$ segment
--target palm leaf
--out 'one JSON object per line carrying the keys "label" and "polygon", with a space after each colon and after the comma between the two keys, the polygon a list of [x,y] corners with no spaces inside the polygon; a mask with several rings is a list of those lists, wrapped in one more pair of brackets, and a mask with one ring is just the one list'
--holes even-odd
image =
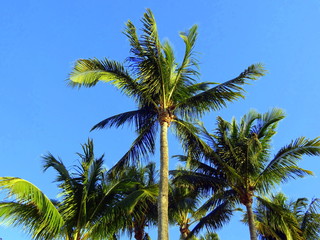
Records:
{"label": "palm leaf", "polygon": [[191,236],[193,236],[200,232],[199,231],[205,227],[209,230],[212,231],[216,230],[220,228],[229,221],[232,215],[232,211],[227,201],[217,206],[209,213],[204,217],[200,219],[199,223],[196,225],[190,233],[188,237],[189,240]]}
{"label": "palm leaf", "polygon": [[[51,201],[39,189],[29,182],[25,180],[19,178],[9,177],[0,177],[0,189],[8,191],[9,196],[13,196],[17,201],[17,203],[1,203],[1,217],[7,218],[11,221],[18,220],[17,224],[25,224],[28,226],[30,223],[32,228],[27,231],[32,232],[32,235],[38,239],[49,232],[51,232],[52,236],[56,236],[64,225],[64,221],[61,215],[57,209]],[[42,223],[40,224],[33,221],[27,222],[30,220],[35,220],[36,217],[40,217],[42,219]],[[42,231],[45,227],[47,231]],[[30,213],[30,216],[27,215]]]}
{"label": "palm leaf", "polygon": [[107,128],[112,127],[118,127],[122,126],[126,123],[130,124],[134,124],[138,128],[136,129],[141,129],[150,119],[154,119],[157,117],[156,114],[149,111],[145,108],[144,108],[133,111],[131,111],[119,114],[116,115],[108,118],[98,123],[92,127],[91,131],[97,129]]}
{"label": "palm leaf", "polygon": [[115,173],[119,171],[125,167],[129,165],[130,162],[134,164],[135,163],[142,157],[147,158],[150,153],[153,154],[155,150],[155,134],[157,131],[157,120],[152,120],[148,122],[147,122],[143,128],[139,130],[139,134],[137,138],[135,139],[130,148],[125,154],[110,170],[111,171]]}
{"label": "palm leaf", "polygon": [[181,110],[179,111],[184,111],[184,116],[193,115],[197,116],[201,116],[205,112],[212,110],[216,111],[226,106],[227,102],[235,100],[239,98],[243,98],[243,93],[244,91],[241,85],[247,84],[247,80],[256,80],[260,77],[264,75],[265,70],[261,64],[256,64],[250,66],[243,72],[237,77],[224,83],[218,85],[204,92],[198,94],[189,98],[182,102],[177,106]]}
{"label": "palm leaf", "polygon": [[131,77],[129,73],[121,63],[106,59],[100,60],[96,59],[81,59],[77,60],[69,78],[69,85],[73,87],[82,87],[80,86],[90,87],[94,86],[100,81],[109,82],[129,96],[139,96],[139,85],[136,80]]}
{"label": "palm leaf", "polygon": [[[288,145],[280,149],[273,159],[269,163],[260,174],[255,181],[255,185],[259,185],[263,186],[263,189],[266,189],[268,184],[266,185],[260,185],[267,182],[271,184],[272,182],[276,184],[282,181],[286,181],[291,178],[300,177],[307,175],[311,175],[313,172],[303,169],[296,166],[297,161],[300,160],[303,155],[314,156],[320,156],[320,141],[318,138],[310,140],[304,137],[300,137],[292,142]],[[268,179],[269,181],[265,181]]]}

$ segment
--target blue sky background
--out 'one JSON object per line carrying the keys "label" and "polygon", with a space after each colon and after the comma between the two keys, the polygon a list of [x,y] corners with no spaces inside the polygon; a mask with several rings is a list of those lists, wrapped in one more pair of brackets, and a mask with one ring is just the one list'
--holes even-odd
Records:
{"label": "blue sky background", "polygon": [[[177,1],[125,0],[121,1],[85,0],[50,1],[18,0],[15,1],[2,1],[0,9],[0,106],[0,176],[17,176],[28,180],[36,185],[53,199],[57,194],[53,171],[42,172],[41,156],[49,151],[56,156],[60,156],[68,166],[78,163],[75,153],[81,151],[80,144],[85,143],[88,137],[93,138],[97,155],[105,153],[108,166],[112,166],[129,147],[134,137],[132,129],[128,128],[88,132],[93,125],[106,117],[136,108],[131,101],[107,84],[98,84],[95,88],[78,90],[67,87],[66,80],[75,60],[80,58],[105,57],[122,62],[129,54],[129,45],[127,39],[121,32],[124,28],[124,24],[129,18],[137,27],[141,26],[139,20],[147,8],[151,8],[156,18],[161,39],[170,39],[175,49],[177,56],[181,58],[183,51],[183,43],[177,34],[195,24],[199,24],[199,37],[196,48],[200,61],[201,81],[224,82],[236,76],[251,64],[263,62],[269,74],[247,87],[246,99],[230,104],[228,108],[221,111],[208,114],[203,118],[206,127],[211,130],[215,128],[215,118],[219,115],[228,120],[233,116],[240,117],[253,108],[263,113],[273,107],[284,108],[288,116],[281,123],[273,143],[275,151],[295,138],[303,135],[312,138],[320,135],[319,93],[320,89],[319,71],[320,67],[320,1],[316,0],[257,0],[221,0]],[[292,198],[320,196],[319,192],[320,158],[305,158],[300,166],[314,171],[316,176],[294,181],[278,187]],[[248,239],[248,230],[240,221],[240,216],[234,216],[231,223],[218,232],[222,240],[241,239]],[[25,240],[30,239],[16,229],[0,227],[0,236],[5,240]],[[170,140],[170,155],[181,154],[180,148],[173,136]],[[178,239],[178,227],[171,230],[171,239]],[[173,159],[169,168],[174,169],[177,164]],[[155,230],[150,235],[155,239]],[[158,155],[153,158],[157,161]]]}

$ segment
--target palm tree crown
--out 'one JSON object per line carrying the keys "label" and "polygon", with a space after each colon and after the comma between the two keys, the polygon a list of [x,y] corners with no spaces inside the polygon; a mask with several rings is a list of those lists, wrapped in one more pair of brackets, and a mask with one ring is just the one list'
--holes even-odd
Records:
{"label": "palm tree crown", "polygon": [[7,223],[19,226],[23,226],[23,230],[29,234],[35,239],[64,239],[68,240],[103,239],[110,236],[119,229],[121,225],[119,217],[116,217],[116,203],[122,199],[123,192],[132,187],[126,181],[118,181],[110,182],[106,181],[106,172],[103,166],[103,155],[99,158],[94,158],[93,147],[93,143],[90,139],[88,143],[83,145],[83,154],[77,154],[80,158],[80,166],[76,166],[76,171],[72,172],[68,171],[62,161],[49,154],[44,157],[44,169],[53,168],[57,173],[56,181],[59,185],[61,201],[51,200],[35,186],[29,182],[23,179],[11,177],[0,177],[0,189],[7,192],[8,197],[13,196],[15,198],[11,201],[0,202],[0,217]]}
{"label": "palm tree crown", "polygon": [[292,239],[299,240],[315,240],[320,238],[320,199],[314,198],[310,202],[305,198],[300,198],[294,201],[289,202],[286,196],[282,193],[278,193],[270,198],[264,197],[258,197],[257,205],[255,209],[257,229],[262,240],[288,240]]}
{"label": "palm tree crown", "polygon": [[[297,163],[303,155],[316,156],[320,156],[320,141],[318,138],[309,140],[304,137],[298,138],[282,148],[271,158],[271,141],[276,132],[276,128],[279,121],[285,117],[284,113],[279,109],[274,109],[264,114],[259,114],[253,110],[243,117],[239,123],[234,119],[230,122],[224,120],[218,116],[218,125],[214,134],[210,134],[202,125],[202,134],[205,141],[200,143],[203,145],[195,145],[200,149],[200,153],[196,149],[192,149],[195,157],[191,162],[196,170],[178,177],[181,180],[188,180],[196,189],[197,185],[201,191],[213,191],[215,200],[212,204],[219,202],[220,197],[243,204],[247,208],[248,220],[250,231],[251,239],[257,239],[252,208],[253,199],[256,194],[261,195],[269,193],[272,188],[278,184],[293,178],[300,177],[311,174],[312,172],[298,167]],[[201,154],[203,158],[198,158]]]}
{"label": "palm tree crown", "polygon": [[137,103],[138,109],[110,117],[96,124],[93,129],[109,127],[118,127],[126,123],[133,123],[136,127],[137,137],[129,150],[118,163],[116,167],[122,167],[130,162],[155,151],[155,136],[160,124],[160,183],[159,216],[164,222],[160,221],[159,234],[162,234],[158,238],[163,240],[167,239],[168,216],[167,212],[168,204],[168,153],[167,130],[170,125],[174,125],[177,135],[187,147],[190,138],[195,137],[194,132],[195,128],[189,122],[195,118],[200,117],[207,111],[219,109],[226,106],[227,102],[243,97],[243,91],[241,87],[249,80],[254,80],[264,74],[263,67],[259,64],[250,66],[236,78],[221,84],[210,82],[196,83],[199,73],[197,69],[198,64],[193,52],[197,36],[197,25],[192,27],[187,31],[179,34],[185,45],[185,51],[182,61],[179,65],[175,58],[173,50],[168,41],[161,43],[158,35],[156,23],[152,13],[149,8],[142,19],[142,36],[138,37],[136,29],[132,22],[128,21],[124,32],[128,39],[131,46],[131,56],[127,58],[126,65],[119,62],[107,59],[100,60],[96,59],[81,59],[76,62],[73,70],[70,75],[70,85],[92,87],[99,81],[109,82]]}

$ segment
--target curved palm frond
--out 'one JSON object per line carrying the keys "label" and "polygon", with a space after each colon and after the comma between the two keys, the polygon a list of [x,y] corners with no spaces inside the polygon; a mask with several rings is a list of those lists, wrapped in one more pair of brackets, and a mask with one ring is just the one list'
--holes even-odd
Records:
{"label": "curved palm frond", "polygon": [[[56,237],[61,230],[65,223],[60,213],[48,197],[35,186],[29,182],[23,179],[11,177],[0,177],[0,189],[8,191],[8,195],[13,197],[18,202],[2,202],[1,204],[0,213],[1,217],[7,219],[8,222],[18,225],[29,226],[25,229],[30,233],[37,239],[52,237]],[[40,217],[41,223],[39,220]]]}
{"label": "curved palm frond", "polygon": [[292,178],[298,177],[302,177],[306,175],[310,175],[314,174],[310,171],[297,167],[297,163],[304,155],[313,156],[320,156],[320,141],[318,138],[310,140],[304,137],[300,137],[293,141],[288,145],[280,149],[279,151],[259,175],[255,182],[255,186],[261,186],[265,191],[268,187],[264,183],[272,183],[277,184],[282,181],[286,181]]}
{"label": "curved palm frond", "polygon": [[284,236],[286,240],[292,239],[302,240],[301,232],[298,222],[296,218],[289,207],[286,203],[287,198],[282,194],[276,194],[270,199],[258,197],[257,196],[258,204],[255,210],[256,214],[256,219],[257,229],[262,236],[266,237],[270,237],[281,240]]}
{"label": "curved palm frond", "polygon": [[182,102],[177,106],[182,113],[183,110],[185,116],[193,116],[200,117],[205,112],[212,110],[218,110],[226,106],[227,102],[235,100],[239,98],[244,98],[243,93],[244,89],[239,86],[246,84],[248,80],[256,80],[260,77],[263,76],[265,71],[262,64],[255,64],[250,66],[243,72],[237,77],[224,83],[219,84],[216,86],[208,90],[191,97]]}
{"label": "curved palm frond", "polygon": [[121,171],[125,166],[129,166],[130,162],[134,164],[135,162],[139,161],[140,158],[143,157],[147,159],[149,154],[153,154],[155,150],[155,134],[157,131],[157,120],[153,120],[146,123],[144,127],[141,129],[139,129],[139,134],[137,138],[135,139],[130,148],[126,153],[110,170],[111,171],[116,173],[117,171]]}
{"label": "curved palm frond", "polygon": [[125,112],[108,118],[100,122],[92,127],[91,131],[97,129],[107,128],[111,127],[115,127],[117,128],[124,125],[126,123],[130,125],[133,123],[138,128],[136,129],[141,129],[150,119],[154,119],[158,117],[157,116],[156,114],[151,112],[144,108],[133,111]]}
{"label": "curved palm frond", "polygon": [[199,231],[205,227],[207,229],[214,231],[220,228],[229,221],[232,215],[232,210],[228,202],[224,202],[217,206],[204,217],[200,219],[199,223],[195,226],[191,232],[190,231],[189,237],[196,235]]}
{"label": "curved palm frond", "polygon": [[95,86],[99,81],[108,82],[112,83],[115,87],[119,89],[129,96],[138,97],[140,91],[140,87],[136,80],[131,77],[129,73],[121,63],[107,59],[99,60],[95,58],[93,59],[81,59],[77,60],[73,69],[70,75],[68,84],[73,87],[82,87],[80,86],[90,87]]}
{"label": "curved palm frond", "polygon": [[[309,204],[307,198],[301,198],[292,204],[294,207],[294,212],[300,224],[300,228],[303,233],[303,236],[307,239],[314,240],[319,239],[320,235],[320,199],[316,198],[312,199]],[[296,208],[298,204],[300,207]]]}

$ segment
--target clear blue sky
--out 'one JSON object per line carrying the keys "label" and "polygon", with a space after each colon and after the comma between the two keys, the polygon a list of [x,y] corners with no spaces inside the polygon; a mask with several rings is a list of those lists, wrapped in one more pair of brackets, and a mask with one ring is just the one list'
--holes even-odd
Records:
{"label": "clear blue sky", "polygon": [[[299,0],[221,0],[177,1],[165,0],[160,1],[142,0],[107,1],[103,0],[61,0],[51,1],[18,0],[14,1],[2,1],[0,9],[0,112],[0,159],[1,163],[0,176],[15,176],[27,179],[36,185],[52,198],[57,194],[56,187],[53,182],[54,172],[42,172],[41,156],[49,151],[56,156],[60,156],[68,167],[76,163],[76,157],[74,153],[81,150],[80,144],[84,143],[88,137],[94,138],[97,154],[106,153],[107,166],[112,166],[129,147],[133,139],[132,129],[98,131],[90,133],[89,129],[97,122],[109,116],[135,108],[133,103],[107,84],[98,84],[95,88],[78,90],[67,87],[66,80],[74,62],[78,58],[107,57],[121,62],[128,56],[129,46],[126,38],[121,32],[124,28],[124,24],[129,18],[139,27],[139,20],[147,8],[151,8],[156,17],[161,39],[170,39],[178,56],[182,56],[183,44],[177,32],[185,30],[195,24],[199,24],[199,37],[196,48],[199,53],[201,72],[201,81],[223,82],[236,76],[248,66],[258,62],[263,62],[269,73],[260,80],[246,87],[246,99],[232,104],[226,109],[208,114],[203,120],[208,129],[214,129],[216,116],[220,115],[224,118],[230,120],[232,116],[240,117],[251,108],[264,112],[273,107],[284,108],[288,116],[280,125],[273,145],[275,151],[295,138],[303,135],[312,138],[320,135],[320,118],[319,107],[320,77],[318,73],[320,68],[320,2],[316,0],[303,1]],[[320,158],[306,158],[301,162],[301,166],[314,171],[316,176],[294,181],[278,188],[293,198],[320,196],[319,186],[320,166]],[[248,239],[248,229],[239,222],[239,216],[235,216],[230,224],[218,233],[222,240]],[[0,236],[5,240],[25,240],[31,239],[13,228],[0,228]],[[178,144],[171,138],[170,155],[181,154]],[[177,239],[178,227],[172,229],[171,239]],[[170,165],[172,170],[177,163],[172,161]]]}

